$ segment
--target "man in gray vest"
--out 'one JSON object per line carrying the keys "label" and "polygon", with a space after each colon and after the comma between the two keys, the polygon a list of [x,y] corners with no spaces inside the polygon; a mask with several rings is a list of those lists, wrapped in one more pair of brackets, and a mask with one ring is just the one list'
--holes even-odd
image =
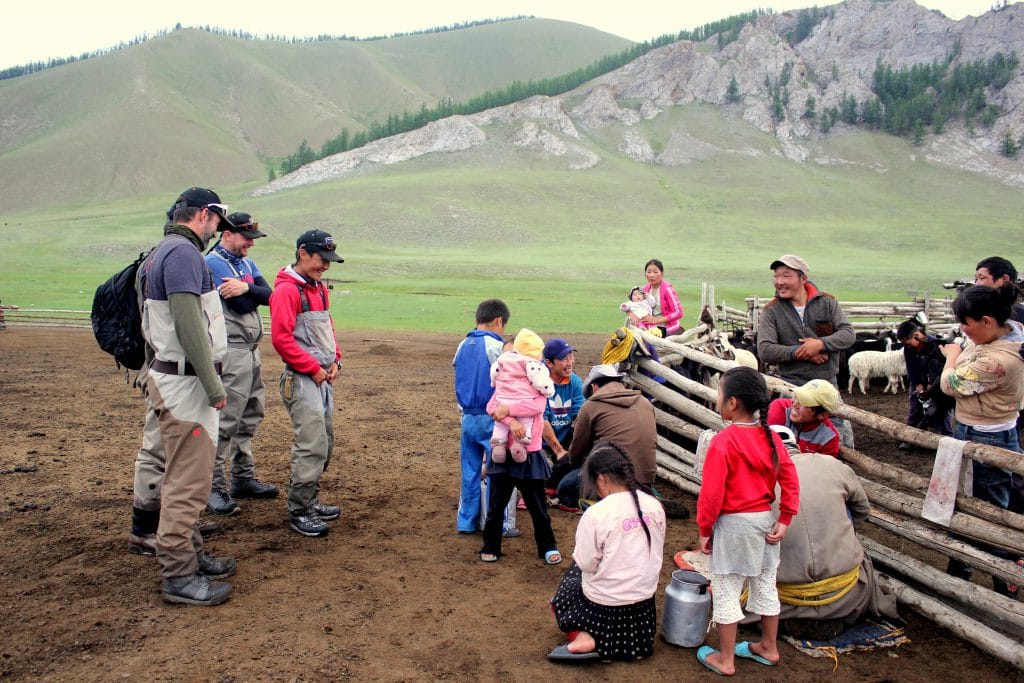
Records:
{"label": "man in gray vest", "polygon": [[[257,479],[252,450],[252,440],[265,412],[265,390],[261,372],[260,341],[264,332],[258,307],[268,305],[272,289],[248,254],[255,239],[266,236],[248,213],[236,212],[228,216],[229,224],[221,223],[221,240],[205,257],[221,299],[227,333],[227,347],[221,378],[227,392],[227,404],[220,415],[218,444],[207,508],[215,514],[228,515],[238,512],[240,508],[233,498],[275,498],[278,494],[278,488]],[[224,467],[230,461],[232,488],[229,494]]]}
{"label": "man in gray vest", "polygon": [[[218,376],[227,345],[222,305],[201,252],[220,224],[227,220],[227,208],[212,190],[193,187],[182,193],[171,208],[163,239],[140,267],[139,290],[143,293],[142,324],[148,370],[143,391],[159,430],[163,461],[160,482],[149,482],[162,498],[154,547],[163,575],[162,596],[166,602],[213,606],[226,600],[234,589],[230,584],[214,580],[235,574],[235,559],[208,556],[195,526],[209,495],[217,438],[219,412],[226,404],[226,392]],[[140,486],[137,467],[136,490]]]}

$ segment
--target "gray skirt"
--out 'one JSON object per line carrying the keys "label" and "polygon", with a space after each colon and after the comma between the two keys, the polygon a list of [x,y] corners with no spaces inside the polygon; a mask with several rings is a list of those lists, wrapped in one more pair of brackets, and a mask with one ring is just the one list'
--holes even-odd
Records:
{"label": "gray skirt", "polygon": [[772,529],[776,521],[774,513],[770,511],[752,513],[738,513],[722,515],[716,521],[713,529],[712,548],[710,567],[714,574],[735,574],[749,577],[760,576],[763,571],[777,568],[780,561],[780,544],[768,544],[765,537]]}

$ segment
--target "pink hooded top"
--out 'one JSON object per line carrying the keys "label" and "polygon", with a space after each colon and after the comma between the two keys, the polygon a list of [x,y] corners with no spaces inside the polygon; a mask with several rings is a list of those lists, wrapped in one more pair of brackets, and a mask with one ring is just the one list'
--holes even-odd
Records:
{"label": "pink hooded top", "polygon": [[554,384],[546,367],[540,360],[544,342],[537,335],[524,327],[515,338],[512,351],[503,352],[491,367],[491,378],[495,391],[486,408],[490,414],[498,404],[509,407],[510,413],[502,422],[506,424],[513,418],[532,421],[531,441],[528,447],[529,451],[541,450],[542,442],[543,415],[548,398],[554,395]]}

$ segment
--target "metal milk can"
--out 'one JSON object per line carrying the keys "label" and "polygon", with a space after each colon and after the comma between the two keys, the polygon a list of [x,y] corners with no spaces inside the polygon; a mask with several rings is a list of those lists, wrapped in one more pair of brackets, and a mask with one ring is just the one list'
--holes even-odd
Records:
{"label": "metal milk can", "polygon": [[662,637],[669,643],[685,647],[697,647],[702,644],[708,631],[711,609],[710,580],[698,572],[687,570],[677,570],[672,573],[672,582],[666,587],[661,631]]}

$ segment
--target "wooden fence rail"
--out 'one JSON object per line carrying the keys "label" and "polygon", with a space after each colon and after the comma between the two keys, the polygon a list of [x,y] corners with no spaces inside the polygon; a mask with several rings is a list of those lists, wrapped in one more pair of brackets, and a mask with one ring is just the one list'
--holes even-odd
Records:
{"label": "wooden fence rail", "polygon": [[[841,455],[858,472],[873,509],[867,522],[897,539],[901,550],[908,542],[966,562],[991,575],[1012,583],[1024,583],[1024,576],[1016,564],[949,535],[953,531],[960,537],[1024,555],[1024,517],[968,496],[958,495],[952,522],[948,528],[920,518],[928,478],[884,463],[859,451],[843,447]],[[1024,669],[1024,605],[996,595],[993,591],[946,575],[943,571],[914,559],[895,547],[863,537],[865,548],[879,567],[898,576],[882,576],[899,601],[1018,668]],[[659,431],[657,443],[658,476],[694,496],[700,489],[700,467],[695,445],[706,430],[721,430],[724,425],[719,415],[707,406],[715,399],[716,391],[664,364],[637,354],[622,367],[627,373],[626,382],[656,401],[655,416]],[[861,429],[870,429],[935,450],[941,437],[844,404],[836,413]],[[712,372],[722,372],[737,364],[641,331],[639,337],[658,351],[659,358],[691,361]],[[968,442],[963,451],[966,457],[1024,474],[1024,458],[999,448]],[[774,377],[765,377],[772,391],[791,396],[793,386]],[[925,596],[913,587],[926,585],[933,596]]]}

